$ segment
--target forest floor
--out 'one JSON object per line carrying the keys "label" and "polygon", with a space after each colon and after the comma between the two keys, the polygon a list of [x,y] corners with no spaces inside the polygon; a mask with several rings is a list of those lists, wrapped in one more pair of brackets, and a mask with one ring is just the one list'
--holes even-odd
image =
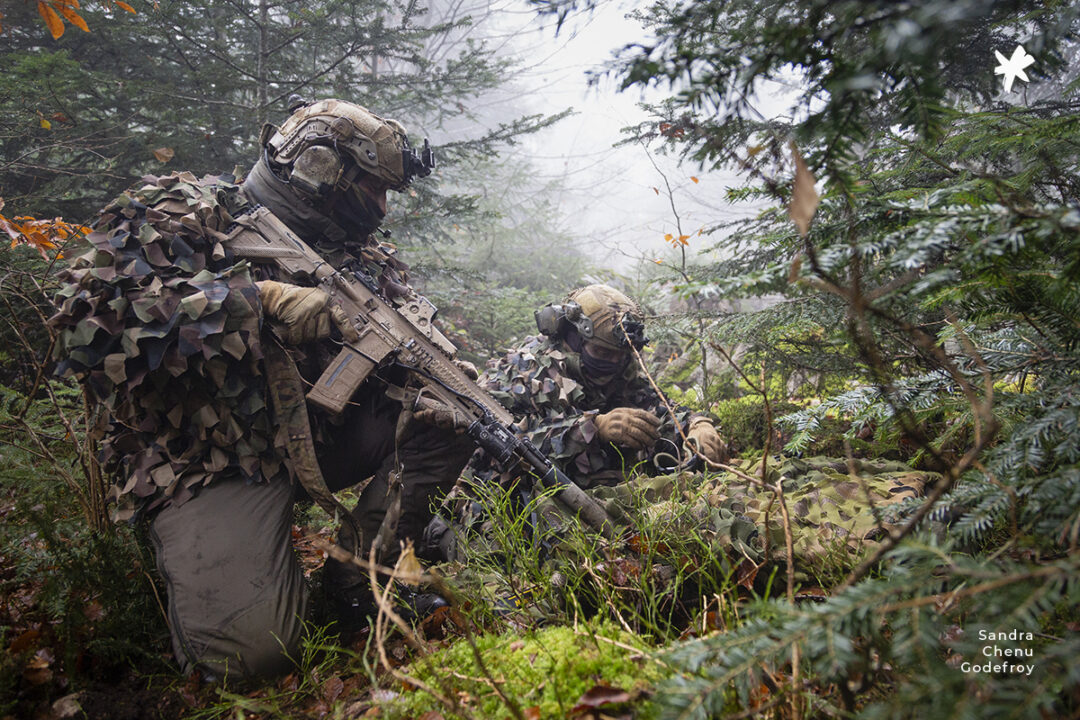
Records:
{"label": "forest floor", "polygon": [[[207,683],[196,673],[182,677],[173,661],[161,602],[165,599],[144,546],[130,532],[92,541],[77,518],[68,518],[43,531],[43,521],[52,509],[49,502],[30,504],[15,486],[5,490],[0,512],[5,538],[0,565],[0,638],[5,650],[0,665],[0,720],[87,718],[91,720],[170,720],[182,718],[327,718],[390,717],[435,720],[442,717],[630,717],[647,704],[653,668],[647,667],[645,640],[598,621],[540,630],[511,620],[492,624],[490,616],[443,608],[422,621],[411,638],[384,624],[378,648],[370,628],[346,637],[337,635],[318,596],[319,580],[326,555],[320,547],[333,537],[329,523],[293,528],[294,546],[314,590],[315,616],[297,670],[270,684],[230,680]],[[475,669],[477,642],[493,668]],[[517,677],[507,681],[510,654],[520,659]],[[130,561],[126,572],[116,567]]]}

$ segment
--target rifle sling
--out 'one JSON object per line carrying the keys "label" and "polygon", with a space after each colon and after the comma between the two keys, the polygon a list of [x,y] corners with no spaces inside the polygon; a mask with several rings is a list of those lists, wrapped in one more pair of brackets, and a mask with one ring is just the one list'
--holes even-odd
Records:
{"label": "rifle sling", "polygon": [[302,380],[295,363],[274,337],[263,344],[264,357],[270,393],[276,420],[286,431],[286,449],[297,477],[311,498],[332,517],[336,517],[341,521],[340,544],[356,555],[362,550],[361,534],[353,516],[336,498],[328,487],[317,460],[313,442]]}

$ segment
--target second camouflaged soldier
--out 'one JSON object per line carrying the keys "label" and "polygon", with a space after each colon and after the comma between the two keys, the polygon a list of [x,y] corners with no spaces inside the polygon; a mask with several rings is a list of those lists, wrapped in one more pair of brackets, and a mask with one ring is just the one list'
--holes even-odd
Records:
{"label": "second camouflaged soldier", "polygon": [[[651,386],[633,354],[646,344],[644,316],[638,304],[617,289],[598,283],[574,290],[564,302],[549,304],[536,312],[537,326],[542,335],[530,337],[499,360],[492,360],[478,382],[514,414],[517,428],[584,489],[621,483],[633,469],[668,470],[699,455],[714,463],[727,461],[727,448],[709,417],[673,405],[673,418],[667,404]],[[424,554],[431,559],[447,559],[454,533],[443,518],[435,518],[425,534]],[[470,465],[471,474],[489,481],[499,475],[482,456]],[[437,410],[418,412],[432,422],[452,425],[452,418],[440,417]],[[500,479],[508,487],[517,475],[509,472]]]}
{"label": "second camouflaged soldier", "polygon": [[677,416],[672,417],[664,400],[655,392],[633,354],[646,344],[643,312],[633,300],[611,286],[596,284],[574,290],[564,302],[545,306],[536,313],[537,326],[544,337],[528,337],[523,345],[490,364],[479,382],[519,418],[519,428],[549,457],[560,464],[577,484],[585,488],[621,482],[627,471],[642,463],[653,463],[658,457],[688,459],[696,450],[713,463],[727,460],[726,447],[708,416],[672,406]]}

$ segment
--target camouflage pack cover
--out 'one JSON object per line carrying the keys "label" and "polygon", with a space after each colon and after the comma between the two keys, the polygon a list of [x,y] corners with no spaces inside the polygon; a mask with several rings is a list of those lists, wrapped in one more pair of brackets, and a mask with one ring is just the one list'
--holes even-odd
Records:
{"label": "camouflage pack cover", "polygon": [[[539,449],[569,473],[582,487],[620,480],[626,470],[651,459],[653,451],[621,454],[609,444],[601,442],[593,420],[597,414],[619,407],[631,407],[649,410],[663,420],[660,429],[662,451],[674,454],[679,445],[674,424],[663,402],[651,387],[635,363],[631,362],[621,377],[601,388],[593,387],[583,379],[578,354],[568,350],[559,339],[530,336],[518,347],[497,360],[491,360],[478,382],[519,419],[517,426]],[[685,424],[692,414],[688,409],[675,407],[678,423]]]}
{"label": "camouflage pack cover", "polygon": [[[116,481],[110,492],[116,520],[130,518],[137,509],[152,509],[167,501],[183,504],[199,486],[218,476],[237,475],[253,482],[293,475],[271,414],[262,365],[261,310],[255,281],[268,278],[264,270],[236,260],[223,242],[234,218],[250,208],[233,175],[197,177],[185,172],[159,177],[148,177],[106,206],[88,237],[89,251],[74,257],[59,277],[63,284],[55,300],[59,312],[50,321],[58,329],[57,373],[82,380],[106,414],[101,459],[104,468]],[[342,239],[315,245],[332,263],[360,262],[390,298],[409,296],[407,267],[394,258],[394,249],[369,238],[359,247]],[[306,365],[318,364],[321,358],[307,358]]]}

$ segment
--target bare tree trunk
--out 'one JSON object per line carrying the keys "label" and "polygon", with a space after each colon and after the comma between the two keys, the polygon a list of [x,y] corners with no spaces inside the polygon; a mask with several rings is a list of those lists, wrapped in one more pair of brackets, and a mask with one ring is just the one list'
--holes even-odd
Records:
{"label": "bare tree trunk", "polygon": [[256,111],[257,125],[260,129],[267,120],[268,92],[267,68],[270,52],[268,38],[269,12],[269,0],[259,0],[259,41],[256,70],[257,82],[257,107]]}

